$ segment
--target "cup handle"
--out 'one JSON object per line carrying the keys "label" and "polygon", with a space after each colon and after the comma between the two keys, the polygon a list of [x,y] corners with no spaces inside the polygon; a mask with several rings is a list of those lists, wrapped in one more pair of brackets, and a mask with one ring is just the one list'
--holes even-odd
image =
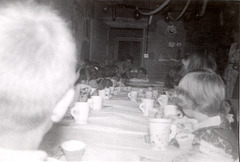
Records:
{"label": "cup handle", "polygon": [[74,118],[75,116],[75,109],[73,107],[70,111],[70,113]]}
{"label": "cup handle", "polygon": [[94,107],[93,106],[93,100],[92,99],[88,99],[87,103],[88,103],[90,108]]}
{"label": "cup handle", "polygon": [[144,109],[145,103],[141,103],[139,106],[140,110],[144,113],[145,112]]}
{"label": "cup handle", "polygon": [[160,96],[157,100],[161,107],[161,99]]}
{"label": "cup handle", "polygon": [[169,143],[174,137],[175,139],[175,137],[177,133],[177,126],[174,124],[172,124],[170,129],[171,131],[169,139]]}
{"label": "cup handle", "polygon": [[128,93],[128,96],[131,100],[131,93]]}

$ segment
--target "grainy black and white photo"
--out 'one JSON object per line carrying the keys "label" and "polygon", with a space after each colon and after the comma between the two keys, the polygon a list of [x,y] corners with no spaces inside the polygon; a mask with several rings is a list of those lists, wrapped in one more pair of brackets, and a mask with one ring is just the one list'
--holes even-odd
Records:
{"label": "grainy black and white photo", "polygon": [[240,0],[234,0],[0,0],[0,157],[0,161],[53,161],[120,162],[239,162],[239,102],[240,12]]}

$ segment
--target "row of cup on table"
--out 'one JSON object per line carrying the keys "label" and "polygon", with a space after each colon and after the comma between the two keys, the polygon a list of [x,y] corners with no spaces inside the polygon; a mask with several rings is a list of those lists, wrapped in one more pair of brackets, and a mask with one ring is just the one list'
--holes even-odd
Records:
{"label": "row of cup on table", "polygon": [[[139,106],[139,108],[143,113],[144,116],[148,116],[150,111],[153,110],[154,106],[154,104],[155,100],[150,97],[152,95],[148,95],[150,91],[146,91],[146,98],[141,98],[141,102]],[[164,108],[168,103],[168,96],[166,95],[160,95],[159,98],[157,98],[158,103],[160,104],[160,108],[163,108],[164,112],[164,114],[169,115],[174,114],[174,116],[176,112],[176,114],[178,113],[177,109],[178,110],[176,106],[172,105],[168,105],[168,108]],[[131,101],[136,102],[137,98],[136,100],[137,92],[135,91],[131,91],[128,95],[131,100]],[[134,99],[135,100],[132,100],[131,96],[135,96]],[[179,113],[178,115],[180,115]]]}
{"label": "row of cup on table", "polygon": [[[98,92],[98,96],[91,96],[91,98],[87,100],[85,101],[87,102],[75,102],[73,107],[70,112],[74,119],[76,124],[87,124],[87,122],[89,114],[90,109],[98,111],[102,109],[103,105],[103,100],[106,99],[110,99],[115,92],[119,92],[121,87],[109,87],[111,88],[107,88],[100,90],[97,91]],[[92,88],[92,92],[96,91],[97,90],[94,88]]]}
{"label": "row of cup on table", "polygon": [[102,97],[104,99],[109,99],[113,96],[111,95],[117,95],[120,91],[124,90],[129,91],[131,91],[132,87],[128,86],[129,87],[113,87],[105,88],[101,90],[98,90],[98,95]]}
{"label": "row of cup on table", "polygon": [[[106,99],[110,99],[115,92],[120,92],[122,88],[123,87],[109,87],[111,88],[107,88],[100,90],[96,91],[98,92],[98,96],[93,96],[85,102],[75,102],[73,107],[70,112],[74,119],[76,124],[86,124],[89,115],[89,111],[90,109],[98,111],[102,109],[103,105],[103,100]],[[125,87],[126,90],[131,90],[131,87]],[[95,89],[91,90],[93,91],[93,92],[97,90]]]}
{"label": "row of cup on table", "polygon": [[[95,88],[91,88],[85,87],[80,90],[80,96],[83,98],[80,100],[85,101],[87,100],[89,96],[97,95],[97,94],[103,98],[104,99],[110,99],[113,95],[117,95],[123,88],[124,87],[112,87],[106,88],[99,90],[98,90]],[[131,87],[125,87],[125,89],[127,89],[131,90]]]}
{"label": "row of cup on table", "polygon": [[70,112],[74,119],[76,124],[87,124],[87,122],[89,114],[90,109],[98,111],[102,109],[103,105],[103,98],[100,96],[91,96],[91,98],[86,102],[75,102],[73,107],[70,111]]}
{"label": "row of cup on table", "polygon": [[128,94],[129,99],[133,102],[137,102],[138,98],[154,99],[157,99],[159,95],[159,92],[156,90],[149,90],[145,92],[144,93],[144,89],[139,89],[138,91],[134,90],[129,93]]}

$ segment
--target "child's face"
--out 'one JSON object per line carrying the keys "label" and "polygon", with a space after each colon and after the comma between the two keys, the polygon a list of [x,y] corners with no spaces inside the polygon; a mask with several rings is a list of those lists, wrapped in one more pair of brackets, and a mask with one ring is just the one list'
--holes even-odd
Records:
{"label": "child's face", "polygon": [[142,70],[139,70],[137,76],[139,78],[140,78],[144,77],[144,74]]}

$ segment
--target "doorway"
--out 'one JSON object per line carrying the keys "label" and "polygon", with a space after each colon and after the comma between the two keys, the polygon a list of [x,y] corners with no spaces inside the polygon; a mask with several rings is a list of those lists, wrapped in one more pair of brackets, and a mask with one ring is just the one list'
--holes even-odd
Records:
{"label": "doorway", "polygon": [[127,55],[133,56],[134,60],[133,64],[138,67],[142,66],[141,65],[141,42],[135,41],[119,41],[118,44],[118,60],[123,60],[123,58]]}
{"label": "doorway", "polygon": [[135,67],[139,67],[143,65],[142,54],[143,49],[143,45],[142,42],[143,42],[141,38],[129,38],[125,37],[127,38],[119,38],[115,39],[115,60],[121,60],[125,57],[123,56],[129,55],[133,57],[134,59],[133,66]]}

